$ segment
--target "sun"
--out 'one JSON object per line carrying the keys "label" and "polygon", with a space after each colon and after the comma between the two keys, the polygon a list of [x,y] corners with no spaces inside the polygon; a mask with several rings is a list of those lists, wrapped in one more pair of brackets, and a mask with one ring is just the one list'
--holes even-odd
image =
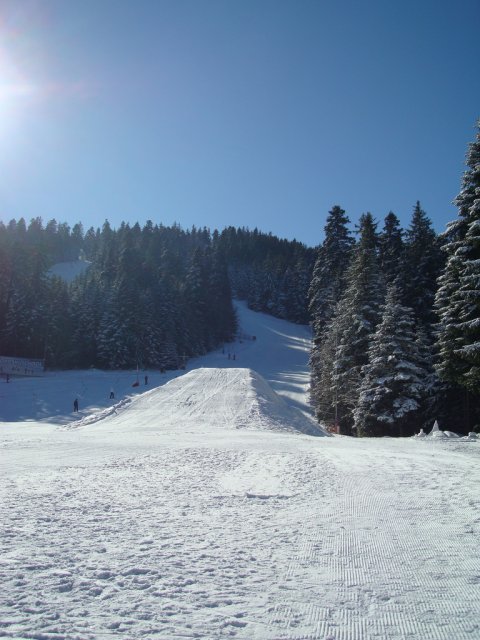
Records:
{"label": "sun", "polygon": [[2,138],[15,127],[28,104],[36,93],[36,87],[24,74],[2,41],[0,36],[0,131]]}

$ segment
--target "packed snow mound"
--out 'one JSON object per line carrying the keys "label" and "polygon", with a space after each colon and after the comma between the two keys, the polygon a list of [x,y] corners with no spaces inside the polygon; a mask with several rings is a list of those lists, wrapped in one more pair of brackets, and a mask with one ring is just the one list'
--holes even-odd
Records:
{"label": "packed snow mound", "polygon": [[100,421],[119,429],[123,424],[127,428],[131,428],[133,412],[135,429],[151,431],[173,429],[209,431],[227,429],[242,429],[296,432],[318,436],[327,435],[313,419],[287,404],[285,400],[274,392],[266,380],[259,373],[247,368],[198,368],[168,382],[164,385],[120,403],[107,410],[74,423],[70,426],[84,426]]}

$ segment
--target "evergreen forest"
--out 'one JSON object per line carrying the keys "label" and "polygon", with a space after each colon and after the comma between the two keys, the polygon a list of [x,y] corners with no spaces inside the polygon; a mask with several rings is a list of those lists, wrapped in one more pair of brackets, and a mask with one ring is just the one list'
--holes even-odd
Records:
{"label": "evergreen forest", "polygon": [[[46,368],[182,368],[186,361],[234,339],[237,324],[232,297],[246,300],[250,308],[298,323],[311,323],[313,335],[311,358],[311,402],[319,422],[342,434],[362,436],[409,436],[423,428],[430,429],[434,418],[445,428],[462,433],[480,429],[480,133],[469,147],[461,191],[455,201],[459,214],[439,236],[419,201],[414,206],[409,226],[403,230],[395,213],[389,212],[380,225],[369,212],[361,215],[355,228],[342,208],[336,204],[328,214],[322,243],[316,249],[257,230],[229,227],[222,231],[145,223],[112,228],[107,220],[97,229],[33,218],[28,225],[23,218],[0,224],[0,355],[44,359]],[[69,282],[52,274],[52,265],[79,260],[86,264],[82,274]]]}
{"label": "evergreen forest", "polygon": [[336,205],[328,214],[323,242],[318,251],[309,292],[309,303],[314,339],[310,360],[311,372],[311,401],[320,422],[341,433],[362,436],[409,436],[423,429],[430,430],[435,418],[444,429],[462,433],[480,429],[480,135],[478,131],[475,141],[469,146],[461,191],[455,201],[459,215],[440,236],[435,233],[431,221],[418,201],[414,207],[410,224],[404,231],[394,212],[389,212],[380,228],[369,212],[361,216],[355,235],[350,232],[350,221],[344,210]]}
{"label": "evergreen forest", "polygon": [[[23,219],[0,226],[0,355],[44,359],[46,368],[76,368],[95,367],[108,369],[140,367],[175,369],[182,367],[188,359],[205,353],[234,338],[237,326],[231,295],[246,299],[251,308],[301,323],[308,323],[307,295],[315,256],[314,250],[294,241],[286,241],[255,230],[228,228],[221,233],[202,229],[183,230],[178,226],[167,227],[147,222],[145,226],[123,224],[115,231],[106,220],[101,229],[84,231],[80,223],[73,227],[51,220],[46,225],[37,217],[27,225]],[[79,260],[89,267],[70,283],[52,274],[51,267],[59,263]]]}

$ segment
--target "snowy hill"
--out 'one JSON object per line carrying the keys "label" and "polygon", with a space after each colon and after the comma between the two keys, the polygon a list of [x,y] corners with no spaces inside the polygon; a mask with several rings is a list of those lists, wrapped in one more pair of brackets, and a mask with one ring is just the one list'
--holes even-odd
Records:
{"label": "snowy hill", "polygon": [[[0,637],[15,639],[64,640],[231,638],[242,640],[467,640],[480,639],[480,497],[480,440],[442,437],[362,439],[312,436],[307,398],[309,330],[250,310],[240,303],[241,339],[187,365],[187,372],[140,372],[136,372],[86,371],[50,372],[42,378],[14,378],[0,388],[0,480]],[[80,413],[72,414],[72,400],[79,398]]]}
{"label": "snowy hill", "polygon": [[128,402],[122,401],[108,409],[88,416],[71,425],[75,427],[85,426],[103,420],[116,430],[123,426],[127,431],[131,429],[133,412],[135,420],[135,433],[147,430],[153,431],[173,429],[204,432],[222,429],[254,429],[284,432],[299,432],[312,435],[326,435],[312,419],[290,405],[280,396],[274,392],[262,376],[247,368],[220,369],[216,368],[199,368],[139,396],[133,398]]}

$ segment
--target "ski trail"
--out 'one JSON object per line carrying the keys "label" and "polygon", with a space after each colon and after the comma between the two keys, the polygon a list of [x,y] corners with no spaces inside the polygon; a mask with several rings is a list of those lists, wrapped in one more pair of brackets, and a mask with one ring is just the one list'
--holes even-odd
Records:
{"label": "ski trail", "polygon": [[[471,619],[472,593],[476,593],[477,608],[480,600],[478,572],[479,568],[478,549],[479,519],[469,503],[459,521],[452,518],[452,495],[461,487],[468,492],[466,481],[471,471],[469,457],[458,459],[439,468],[428,451],[424,464],[419,460],[412,461],[410,452],[397,451],[387,465],[379,463],[379,450],[370,451],[368,442],[359,443],[358,457],[344,465],[338,455],[337,440],[331,448],[329,440],[324,446],[318,461],[323,471],[322,480],[329,489],[320,504],[312,504],[293,545],[296,549],[280,582],[284,585],[267,621],[268,632],[259,624],[258,633],[263,638],[292,640],[307,639],[364,640],[372,638],[439,640],[476,638],[480,628]],[[443,475],[442,487],[430,488],[432,473]],[[418,483],[424,484],[425,492],[418,492]],[[313,486],[313,495],[318,496],[318,488]]]}

